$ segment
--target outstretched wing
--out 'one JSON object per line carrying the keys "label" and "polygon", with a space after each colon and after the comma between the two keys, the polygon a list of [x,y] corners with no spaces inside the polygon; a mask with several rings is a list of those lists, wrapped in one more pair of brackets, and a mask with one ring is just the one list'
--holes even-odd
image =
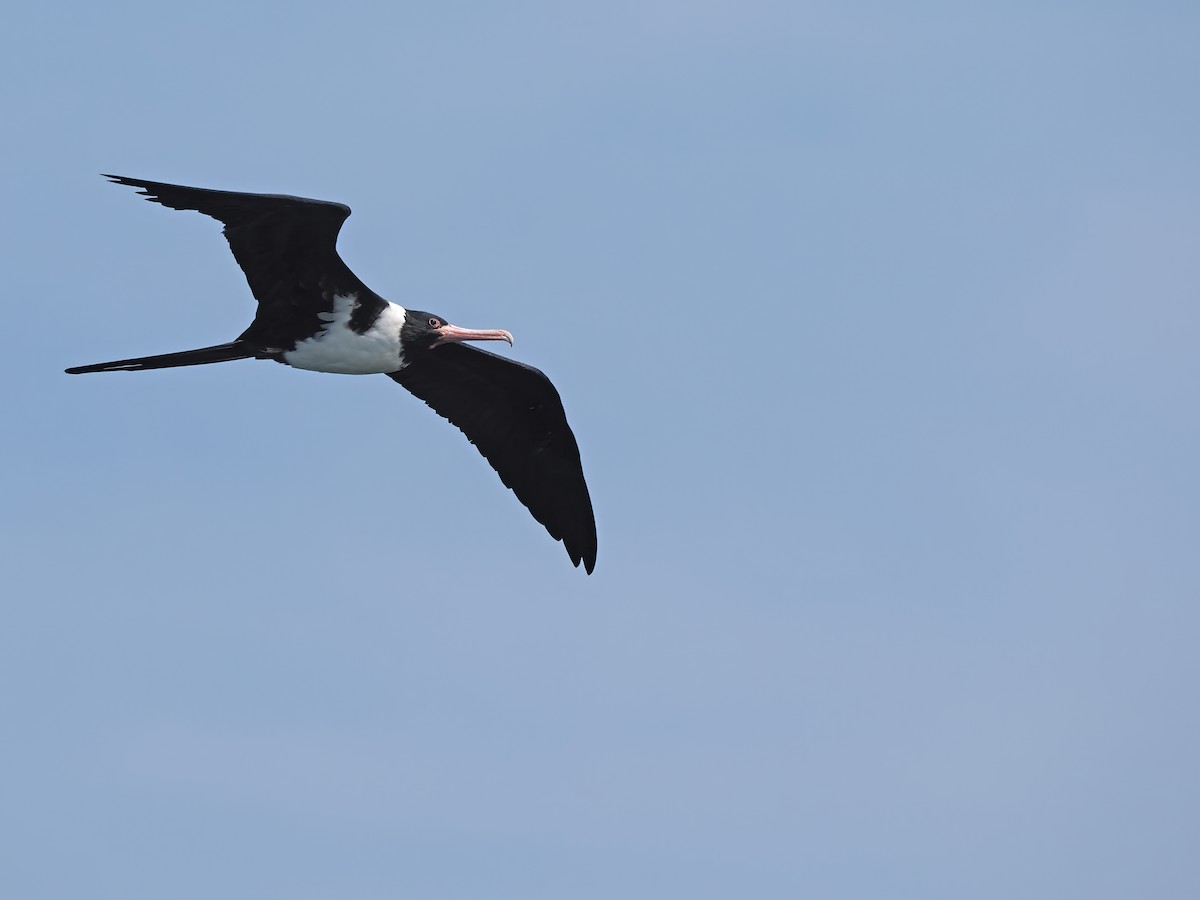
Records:
{"label": "outstretched wing", "polygon": [[465,344],[448,344],[430,350],[391,377],[457,427],[473,443],[517,497],[556,540],[562,540],[573,563],[591,573],[596,563],[597,542],[594,516],[575,438],[568,424],[559,394],[547,377],[536,369]]}
{"label": "outstretched wing", "polygon": [[151,200],[173,209],[198,211],[223,223],[225,235],[259,305],[257,316],[242,338],[264,348],[289,348],[296,342],[317,332],[323,323],[318,314],[332,310],[332,295],[355,293],[366,307],[360,313],[367,317],[375,300],[381,309],[384,301],[364,286],[342,261],[336,250],[337,236],[351,209],[343,204],[282,195],[244,193],[188,187],[110,175],[103,176],[117,183],[134,187]]}

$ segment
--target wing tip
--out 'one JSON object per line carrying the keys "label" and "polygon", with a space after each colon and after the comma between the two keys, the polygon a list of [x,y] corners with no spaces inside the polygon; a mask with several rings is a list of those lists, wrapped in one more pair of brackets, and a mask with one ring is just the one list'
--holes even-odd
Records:
{"label": "wing tip", "polygon": [[157,195],[157,191],[165,187],[172,187],[161,183],[104,173],[101,173],[102,177],[107,178],[113,183],[137,189],[137,193],[149,200],[165,206],[169,205]]}
{"label": "wing tip", "polygon": [[594,537],[585,550],[580,550],[575,547],[569,546],[564,542],[569,556],[574,566],[577,568],[582,564],[587,574],[591,575],[595,567],[597,552],[596,544]]}
{"label": "wing tip", "polygon": [[351,215],[351,208],[343,203],[284,194],[256,193],[213,189],[133,178],[105,173],[99,174],[114,183],[139,189],[138,193],[150,200],[173,209],[199,211],[223,222],[227,221],[220,215],[199,207],[199,202],[238,200],[264,202],[272,204],[281,201],[287,204],[299,204],[310,210],[335,210],[342,222]]}

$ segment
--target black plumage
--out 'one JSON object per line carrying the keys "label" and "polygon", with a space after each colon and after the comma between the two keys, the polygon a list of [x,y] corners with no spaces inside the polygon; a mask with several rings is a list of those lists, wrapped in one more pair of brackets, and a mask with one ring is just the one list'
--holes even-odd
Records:
{"label": "black plumage", "polygon": [[345,204],[281,195],[245,193],[187,187],[105,174],[114,183],[135,187],[152,201],[173,209],[196,211],[224,223],[223,232],[259,306],[253,322],[238,339],[253,345],[259,355],[283,351],[318,332],[323,324],[318,314],[330,312],[333,294],[359,293],[359,303],[354,324],[363,327],[384,308],[387,302],[364,285],[337,254],[336,243],[341,226],[352,211]]}
{"label": "black plumage", "polygon": [[589,493],[585,482],[576,440],[568,424],[560,397],[550,380],[537,369],[465,344],[450,344],[421,355],[408,366],[388,375],[460,429],[494,468],[502,480],[556,540],[562,540],[575,566],[582,562],[589,573],[593,570],[597,549],[597,538]]}
{"label": "black plumage", "polygon": [[[217,191],[107,175],[112,181],[137,188],[151,200],[173,209],[197,211],[224,223],[224,233],[259,305],[252,324],[233,342],[213,347],[66,369],[73,374],[197,365],[246,358],[270,359],[322,371],[375,371],[386,374],[460,429],[554,539],[562,541],[573,563],[593,572],[597,546],[594,516],[577,446],[556,388],[538,369],[467,345],[462,340],[512,340],[508,332],[463,330],[423,311],[403,310],[371,291],[349,270],[336,251],[337,236],[351,210],[345,205],[290,196]],[[362,342],[378,359],[380,342],[395,350],[396,367],[371,369],[321,368],[300,363],[299,351],[325,339],[334,326],[364,338]],[[335,301],[354,303],[344,322],[333,325]],[[390,332],[398,309],[403,311],[403,325]]]}

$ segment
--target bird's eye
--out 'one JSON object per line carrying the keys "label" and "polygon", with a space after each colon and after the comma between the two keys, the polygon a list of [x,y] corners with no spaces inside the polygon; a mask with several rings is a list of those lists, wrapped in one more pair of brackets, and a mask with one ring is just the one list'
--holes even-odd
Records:
{"label": "bird's eye", "polygon": [[437,328],[441,326],[442,322],[438,318],[434,317],[430,317],[428,320],[428,325],[432,328]]}

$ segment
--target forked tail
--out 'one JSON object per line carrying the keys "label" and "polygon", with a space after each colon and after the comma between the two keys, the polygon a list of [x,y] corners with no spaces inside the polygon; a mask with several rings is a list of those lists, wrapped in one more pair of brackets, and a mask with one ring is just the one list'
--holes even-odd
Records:
{"label": "forked tail", "polygon": [[66,374],[81,374],[111,371],[135,371],[164,368],[207,364],[249,358],[260,357],[260,352],[244,341],[235,341],[230,343],[193,350],[153,356],[120,360],[65,369]]}

